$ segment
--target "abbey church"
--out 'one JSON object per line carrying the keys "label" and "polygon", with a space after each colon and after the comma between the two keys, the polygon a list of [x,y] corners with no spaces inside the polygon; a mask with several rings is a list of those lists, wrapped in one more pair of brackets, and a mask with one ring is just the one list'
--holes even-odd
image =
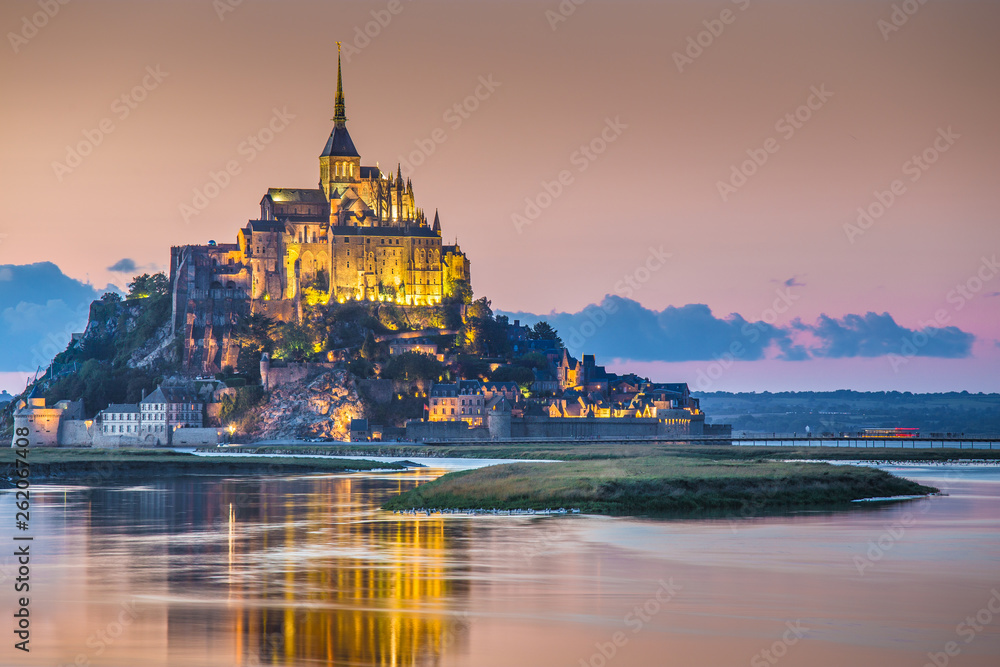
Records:
{"label": "abbey church", "polygon": [[184,366],[211,373],[235,362],[239,349],[229,338],[238,315],[259,311],[282,321],[301,320],[303,303],[343,303],[350,300],[387,301],[406,306],[435,306],[470,283],[470,263],[458,245],[444,245],[438,214],[429,222],[423,210],[416,205],[412,183],[399,172],[385,174],[376,166],[364,166],[347,126],[340,57],[332,131],[320,155],[318,188],[270,188],[260,202],[260,218],[249,221],[239,232],[236,243],[172,247],[171,276],[174,332],[184,337]]}

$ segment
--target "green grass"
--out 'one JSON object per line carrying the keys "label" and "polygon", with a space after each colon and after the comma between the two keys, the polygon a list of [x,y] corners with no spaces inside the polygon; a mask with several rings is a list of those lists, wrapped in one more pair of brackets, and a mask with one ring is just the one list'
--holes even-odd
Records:
{"label": "green grass", "polygon": [[[27,458],[33,480],[52,479],[118,480],[123,478],[175,476],[189,474],[280,474],[382,469],[404,469],[405,465],[358,460],[280,457],[259,458],[243,456],[207,457],[172,451],[148,449],[102,449],[30,448]],[[12,480],[15,475],[15,449],[2,449],[0,453],[0,479]]]}
{"label": "green grass", "polygon": [[475,443],[456,445],[431,445],[400,443],[373,443],[361,445],[294,445],[245,445],[241,448],[248,453],[310,453],[357,456],[381,456],[569,460],[585,461],[647,457],[675,457],[714,460],[720,459],[749,461],[792,460],[926,461],[939,462],[958,460],[987,460],[1000,461],[1000,449],[932,449],[740,446],[660,443],[625,444],[581,442],[575,445],[535,443],[511,444]]}
{"label": "green grass", "polygon": [[813,463],[790,463],[738,460],[708,461],[698,458],[660,456],[609,460],[553,463],[514,463],[448,474],[389,500],[384,509],[426,508],[431,509],[515,509],[578,508],[585,512],[618,515],[698,514],[715,512],[756,514],[798,508],[836,508],[859,498],[933,493],[937,490],[871,468]]}

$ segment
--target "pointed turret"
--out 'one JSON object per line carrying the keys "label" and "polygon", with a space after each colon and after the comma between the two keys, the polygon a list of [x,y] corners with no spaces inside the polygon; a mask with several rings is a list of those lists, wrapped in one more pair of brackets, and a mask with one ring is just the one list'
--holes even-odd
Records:
{"label": "pointed turret", "polygon": [[335,100],[334,128],[320,157],[344,157],[359,158],[360,156],[346,128],[346,110],[343,89],[340,50],[340,42],[338,42],[338,69],[337,90]]}
{"label": "pointed turret", "polygon": [[[320,187],[328,199],[333,199],[335,192],[343,192],[346,184],[357,183],[360,179],[360,156],[346,127],[346,116],[340,53],[340,42],[338,42],[338,63],[337,88],[335,100],[334,127],[319,158],[320,164]],[[333,217],[331,211],[331,222]]]}
{"label": "pointed turret", "polygon": [[338,48],[338,64],[337,87],[335,102],[335,113],[332,120],[335,122],[335,127],[342,128],[346,127],[346,109],[343,91],[340,46],[340,42],[337,42]]}
{"label": "pointed turret", "polygon": [[432,230],[435,233],[440,236],[441,234],[441,228],[438,211],[436,208],[435,215]]}

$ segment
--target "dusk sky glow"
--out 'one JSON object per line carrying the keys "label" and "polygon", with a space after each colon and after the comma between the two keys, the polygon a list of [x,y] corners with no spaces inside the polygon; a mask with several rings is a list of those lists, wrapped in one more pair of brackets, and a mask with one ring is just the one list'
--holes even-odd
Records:
{"label": "dusk sky glow", "polygon": [[[915,2],[636,1],[538,2],[359,1],[69,2],[33,25],[39,2],[14,0],[0,7],[5,44],[0,66],[5,93],[2,172],[8,203],[0,223],[0,343],[21,350],[0,356],[0,389],[18,390],[52,341],[84,326],[79,305],[138,273],[168,269],[170,246],[233,241],[269,187],[316,187],[319,152],[330,132],[336,79],[336,40],[344,42],[344,82],[349,128],[364,162],[412,176],[417,205],[440,214],[446,242],[457,239],[471,260],[474,291],[514,318],[553,321],[575,354],[594,353],[614,371],[634,370],[660,381],[688,381],[694,390],[801,390],[1000,391],[1000,183],[1000,40],[1000,3],[964,0]],[[51,261],[70,279],[44,279],[18,266]]]}

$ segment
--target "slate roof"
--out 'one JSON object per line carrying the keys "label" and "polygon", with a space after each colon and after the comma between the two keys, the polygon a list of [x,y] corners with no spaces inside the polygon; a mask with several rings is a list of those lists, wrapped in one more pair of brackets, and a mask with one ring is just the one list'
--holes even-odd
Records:
{"label": "slate roof", "polygon": [[481,394],[483,385],[479,380],[461,380],[456,383],[436,383],[431,389],[431,397],[453,397],[459,395],[466,395]]}
{"label": "slate roof", "polygon": [[317,189],[289,188],[269,188],[267,194],[274,202],[293,202],[316,203],[326,204],[326,199],[323,190]]}
{"label": "slate roof", "polygon": [[274,232],[283,233],[285,229],[285,224],[281,221],[255,220],[250,220],[248,223],[247,229],[253,232]]}
{"label": "slate roof", "polygon": [[200,403],[201,399],[177,387],[168,387],[165,389],[158,386],[156,389],[143,399],[140,403],[144,404],[157,403]]}
{"label": "slate roof", "polygon": [[360,157],[360,156],[346,127],[341,127],[335,126],[328,140],[320,157]]}
{"label": "slate roof", "polygon": [[482,383],[482,387],[486,390],[494,392],[504,390],[515,392],[519,392],[519,387],[517,383],[512,381],[505,382],[486,382]]}
{"label": "slate roof", "polygon": [[139,413],[140,410],[138,404],[111,404],[102,412],[107,413]]}
{"label": "slate roof", "polygon": [[139,402],[143,404],[156,403],[166,403],[168,402],[161,388],[157,386],[157,389],[150,393],[150,394]]}

